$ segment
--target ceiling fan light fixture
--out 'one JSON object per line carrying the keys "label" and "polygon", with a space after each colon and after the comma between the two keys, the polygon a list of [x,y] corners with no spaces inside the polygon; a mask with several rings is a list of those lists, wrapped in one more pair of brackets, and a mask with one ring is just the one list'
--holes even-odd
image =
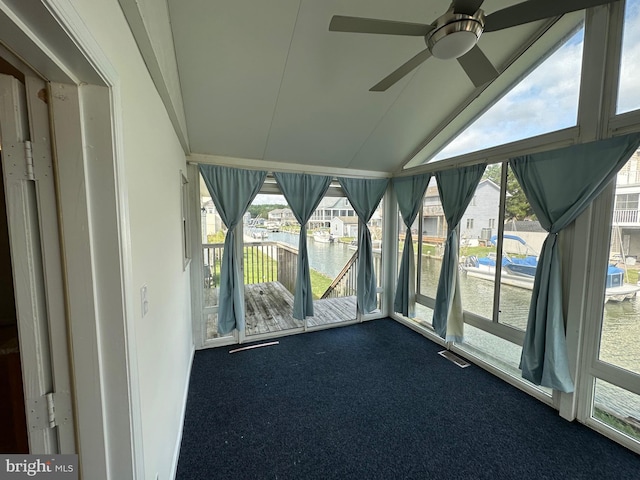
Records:
{"label": "ceiling fan light fixture", "polygon": [[442,59],[452,59],[457,58],[465,54],[475,46],[484,28],[484,12],[479,9],[473,16],[464,14],[454,14],[450,11],[436,20],[434,30],[426,38],[426,42],[429,49],[434,57]]}

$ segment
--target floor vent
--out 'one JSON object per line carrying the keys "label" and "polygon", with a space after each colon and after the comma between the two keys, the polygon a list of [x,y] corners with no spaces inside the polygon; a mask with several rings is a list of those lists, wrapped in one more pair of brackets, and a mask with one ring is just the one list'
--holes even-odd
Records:
{"label": "floor vent", "polygon": [[471,365],[470,364],[470,363],[459,357],[450,351],[448,350],[444,350],[439,352],[438,353],[438,354],[454,363],[460,367],[461,368],[465,368]]}

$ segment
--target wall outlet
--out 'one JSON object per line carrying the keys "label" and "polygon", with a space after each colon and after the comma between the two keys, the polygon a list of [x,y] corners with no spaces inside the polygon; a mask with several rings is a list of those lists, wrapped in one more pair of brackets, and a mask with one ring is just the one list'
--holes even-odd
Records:
{"label": "wall outlet", "polygon": [[149,308],[148,295],[148,289],[146,284],[145,284],[141,287],[140,291],[141,301],[141,316],[144,317],[147,313]]}

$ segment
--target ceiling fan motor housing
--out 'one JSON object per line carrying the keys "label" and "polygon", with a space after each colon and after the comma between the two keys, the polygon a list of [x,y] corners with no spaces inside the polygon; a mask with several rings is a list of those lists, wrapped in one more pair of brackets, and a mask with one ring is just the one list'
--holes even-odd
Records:
{"label": "ceiling fan motor housing", "polygon": [[444,59],[451,59],[460,57],[466,53],[474,47],[483,31],[485,22],[485,16],[483,10],[478,9],[474,15],[455,13],[451,10],[438,18],[434,24],[434,28],[429,34],[425,36],[425,41],[432,55],[437,58]]}

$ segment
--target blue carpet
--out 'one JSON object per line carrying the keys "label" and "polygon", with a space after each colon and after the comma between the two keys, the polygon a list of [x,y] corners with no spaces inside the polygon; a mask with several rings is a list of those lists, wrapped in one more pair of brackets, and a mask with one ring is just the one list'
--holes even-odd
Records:
{"label": "blue carpet", "polygon": [[579,423],[569,423],[559,417],[556,411],[474,365],[463,370],[437,354],[442,348],[393,320],[385,319],[341,328],[281,338],[278,345],[229,354],[232,347],[203,350],[195,353],[177,476],[177,480],[220,479],[563,479],[640,479],[640,457]]}

